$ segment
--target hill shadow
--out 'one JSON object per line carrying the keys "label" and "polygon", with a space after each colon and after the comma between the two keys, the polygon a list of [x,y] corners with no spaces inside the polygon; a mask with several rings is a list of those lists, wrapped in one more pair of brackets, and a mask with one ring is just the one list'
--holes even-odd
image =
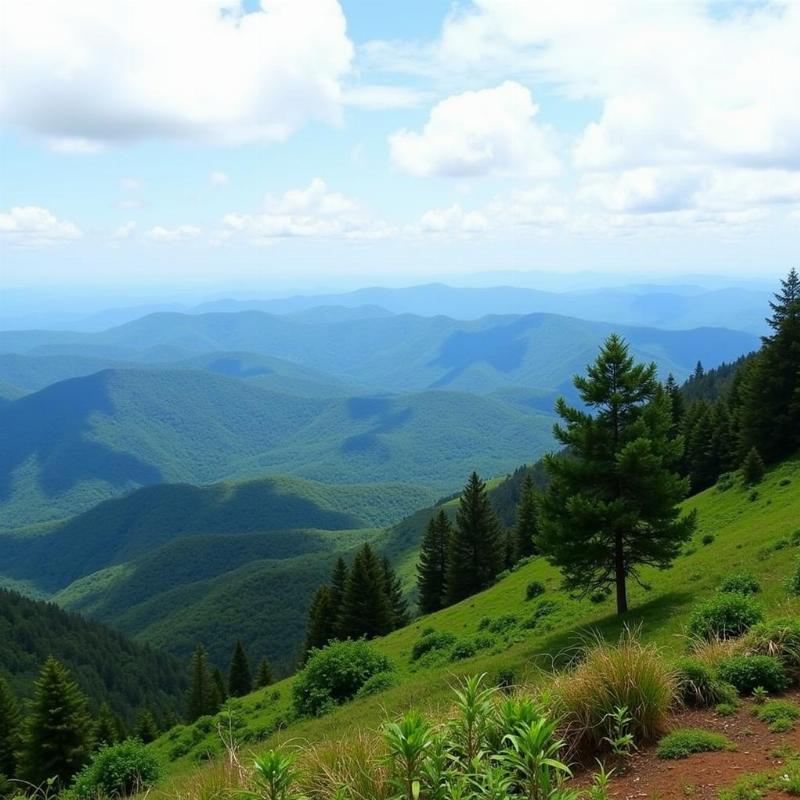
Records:
{"label": "hill shadow", "polygon": [[109,446],[89,439],[92,415],[99,414],[113,418],[116,410],[107,386],[111,372],[103,371],[89,376],[62,381],[0,408],[0,436],[4,444],[0,454],[0,500],[7,499],[11,494],[13,472],[33,456],[38,468],[37,482],[44,495],[51,496],[63,493],[84,480],[97,479],[120,489],[135,483],[143,485],[160,482],[163,476],[158,468],[130,454],[115,450]]}
{"label": "hill shadow", "polygon": [[379,437],[379,435],[398,431],[405,427],[413,417],[414,412],[409,405],[398,407],[396,398],[386,397],[351,397],[346,402],[347,414],[351,420],[373,422],[369,430],[346,438],[339,447],[340,453],[352,455],[369,456],[374,463],[383,463],[391,459],[391,450]]}

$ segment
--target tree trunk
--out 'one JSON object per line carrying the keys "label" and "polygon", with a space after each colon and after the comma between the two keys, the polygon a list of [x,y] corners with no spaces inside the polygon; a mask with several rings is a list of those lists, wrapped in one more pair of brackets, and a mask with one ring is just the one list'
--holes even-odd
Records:
{"label": "tree trunk", "polygon": [[623,540],[621,532],[617,532],[615,536],[615,571],[616,585],[617,615],[624,615],[628,610],[625,568],[623,548]]}

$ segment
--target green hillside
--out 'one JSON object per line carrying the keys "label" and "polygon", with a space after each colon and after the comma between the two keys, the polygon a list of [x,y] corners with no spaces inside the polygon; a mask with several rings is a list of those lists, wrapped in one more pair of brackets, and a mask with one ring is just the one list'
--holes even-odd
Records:
{"label": "green hillside", "polygon": [[[433,492],[453,491],[473,467],[488,475],[502,473],[520,462],[539,456],[551,442],[551,421],[545,413],[521,411],[489,398],[440,391],[402,396],[309,398],[270,391],[243,380],[196,370],[107,370],[86,377],[63,381],[0,407],[0,529],[66,517],[142,485],[166,482],[206,483],[228,478],[244,478],[267,474],[291,474],[328,483],[400,482],[428,487]],[[421,490],[413,489],[409,499],[418,500]]]}
{"label": "green hillside", "polygon": [[66,663],[95,709],[104,702],[129,722],[133,720],[136,711],[144,707],[175,712],[181,708],[186,687],[184,663],[152,648],[136,644],[119,633],[75,614],[66,612],[53,604],[29,599],[18,594],[0,589],[0,675],[6,678],[19,696],[30,697],[35,679],[43,662],[51,655]]}
{"label": "green hillside", "polygon": [[[290,679],[232,704],[243,741],[262,740],[290,722],[279,737],[318,739],[361,726],[375,726],[388,713],[396,713],[408,708],[447,702],[449,687],[456,675],[512,669],[518,681],[534,677],[537,668],[552,666],[552,657],[565,652],[581,633],[593,628],[609,636],[618,634],[622,622],[614,615],[612,600],[598,603],[570,598],[559,590],[559,574],[541,559],[535,559],[500,580],[494,587],[385,637],[374,644],[394,662],[401,683],[373,697],[356,701],[317,720],[294,720],[290,700]],[[784,582],[796,563],[800,521],[800,460],[793,459],[772,470],[755,490],[736,485],[714,487],[686,501],[686,507],[697,509],[699,525],[693,540],[671,569],[662,573],[648,568],[642,577],[649,590],[638,587],[631,590],[631,609],[624,623],[642,626],[642,637],[678,654],[687,646],[680,635],[693,605],[714,592],[725,575],[745,568],[759,577],[764,589],[758,600],[768,613],[799,613],[798,601],[788,598]],[[221,751],[212,726],[202,723],[174,730],[154,744],[156,750],[171,761],[176,783],[164,787],[169,790],[181,787],[182,775],[190,774],[205,753]],[[452,662],[448,652],[412,661],[411,648],[427,628],[450,633],[477,650],[475,656]],[[535,579],[546,585],[545,594],[533,601],[525,601],[526,586]]]}

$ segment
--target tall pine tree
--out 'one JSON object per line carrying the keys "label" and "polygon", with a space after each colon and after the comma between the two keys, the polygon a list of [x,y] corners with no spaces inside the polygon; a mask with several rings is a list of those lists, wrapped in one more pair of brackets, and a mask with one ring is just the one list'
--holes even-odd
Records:
{"label": "tall pine tree", "polygon": [[388,558],[384,557],[382,561],[382,566],[384,577],[384,589],[388,599],[392,614],[392,628],[396,629],[407,625],[409,621],[408,605],[405,599],[401,583]]}
{"label": "tall pine tree", "polygon": [[791,454],[800,446],[800,276],[793,268],[785,280],[781,280],[781,289],[771,303],[772,315],[767,321],[773,332],[763,339],[763,347],[746,373],[742,394],[741,423],[742,456],[755,446],[766,462],[773,462]]}
{"label": "tall pine tree", "polygon": [[137,716],[134,732],[135,737],[145,744],[152,742],[158,737],[159,733],[158,725],[152,712],[147,709],[143,709]]}
{"label": "tall pine tree", "polygon": [[362,637],[371,638],[383,635],[391,631],[393,627],[393,611],[386,592],[384,571],[368,542],[358,552],[348,574],[343,601],[341,619],[341,632],[344,638],[358,639]]}
{"label": "tall pine tree", "polygon": [[444,509],[440,509],[429,521],[420,548],[419,560],[417,567],[418,602],[421,613],[426,614],[434,612],[444,607],[446,600],[447,556],[452,528],[448,517]]}
{"label": "tall pine tree", "polygon": [[461,495],[454,529],[450,541],[448,553],[447,597],[449,603],[455,603],[488,587],[503,568],[505,541],[499,522],[493,510],[487,493],[485,484],[477,474],[473,471]]}
{"label": "tall pine tree", "polygon": [[329,586],[321,586],[314,595],[309,608],[304,649],[304,657],[313,649],[322,648],[335,638],[335,631],[339,630],[340,626],[337,620],[338,615],[335,609],[332,590]]}
{"label": "tall pine tree", "polygon": [[514,561],[534,555],[536,551],[536,540],[538,536],[538,515],[536,490],[532,476],[529,472],[525,477],[517,510],[516,524],[514,530]]}
{"label": "tall pine tree", "polygon": [[34,696],[31,703],[25,742],[22,774],[27,781],[37,785],[54,777],[62,789],[88,760],[92,749],[92,723],[87,710],[87,700],[62,664],[52,657],[47,659],[34,686]]}
{"label": "tall pine tree", "polygon": [[241,641],[237,640],[229,669],[228,688],[228,694],[233,697],[240,697],[252,692],[252,677],[248,658]]}
{"label": "tall pine tree", "polygon": [[552,480],[542,500],[542,548],[550,562],[562,569],[567,588],[583,593],[615,587],[619,615],[628,611],[627,579],[636,578],[642,565],[666,568],[674,559],[695,528],[694,515],[682,516],[678,504],[687,494],[688,482],[673,471],[681,452],[681,441],[669,437],[672,424],[671,405],[666,393],[659,390],[655,365],[635,364],[625,343],[615,334],[605,341],[595,362],[588,367],[586,376],[576,376],[574,384],[589,413],[570,407],[562,397],[556,409],[564,424],[554,426],[555,437],[566,449],[566,453],[546,456],[545,465]]}
{"label": "tall pine tree", "polygon": [[216,713],[222,700],[219,688],[215,685],[212,670],[209,665],[206,652],[202,645],[198,644],[192,659],[189,672],[189,687],[186,706],[186,718],[189,723],[193,722],[201,716]]}
{"label": "tall pine tree", "polygon": [[109,707],[106,703],[102,703],[95,718],[93,737],[95,745],[97,748],[107,745],[115,744],[119,739],[119,724]]}
{"label": "tall pine tree", "polygon": [[260,689],[272,684],[273,682],[273,676],[271,666],[269,661],[265,656],[259,664],[255,681],[255,688]]}
{"label": "tall pine tree", "polygon": [[10,687],[0,674],[0,774],[8,778],[15,778],[17,766],[17,757],[21,742],[21,722],[18,702]]}
{"label": "tall pine tree", "polygon": [[331,626],[329,638],[341,638],[341,619],[348,574],[348,567],[343,557],[339,556],[335,562],[331,577],[330,589],[331,593],[330,601],[331,605],[330,616],[331,614]]}

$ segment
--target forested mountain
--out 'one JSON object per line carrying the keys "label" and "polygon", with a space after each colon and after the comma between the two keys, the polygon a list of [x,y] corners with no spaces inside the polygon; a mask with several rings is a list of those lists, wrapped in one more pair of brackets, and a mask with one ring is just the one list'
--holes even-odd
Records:
{"label": "forested mountain", "polygon": [[6,677],[17,694],[29,698],[33,682],[45,660],[52,655],[68,666],[84,692],[88,695],[95,710],[104,702],[130,723],[139,709],[150,708],[175,713],[182,707],[186,685],[186,666],[182,661],[150,647],[132,642],[123,635],[100,624],[63,610],[53,603],[32,600],[15,593],[0,589],[0,676]]}
{"label": "forested mountain", "polygon": [[319,399],[276,393],[244,381],[200,371],[110,370],[81,378],[64,381],[0,407],[0,510],[5,528],[79,513],[96,503],[139,486],[163,482],[203,483],[230,477],[247,477],[266,473],[291,474],[332,483],[391,482],[422,484],[435,493],[453,489],[476,464],[486,474],[498,474],[543,451],[550,441],[550,417],[537,411],[520,411],[491,398],[448,392],[428,392],[415,395]]}

